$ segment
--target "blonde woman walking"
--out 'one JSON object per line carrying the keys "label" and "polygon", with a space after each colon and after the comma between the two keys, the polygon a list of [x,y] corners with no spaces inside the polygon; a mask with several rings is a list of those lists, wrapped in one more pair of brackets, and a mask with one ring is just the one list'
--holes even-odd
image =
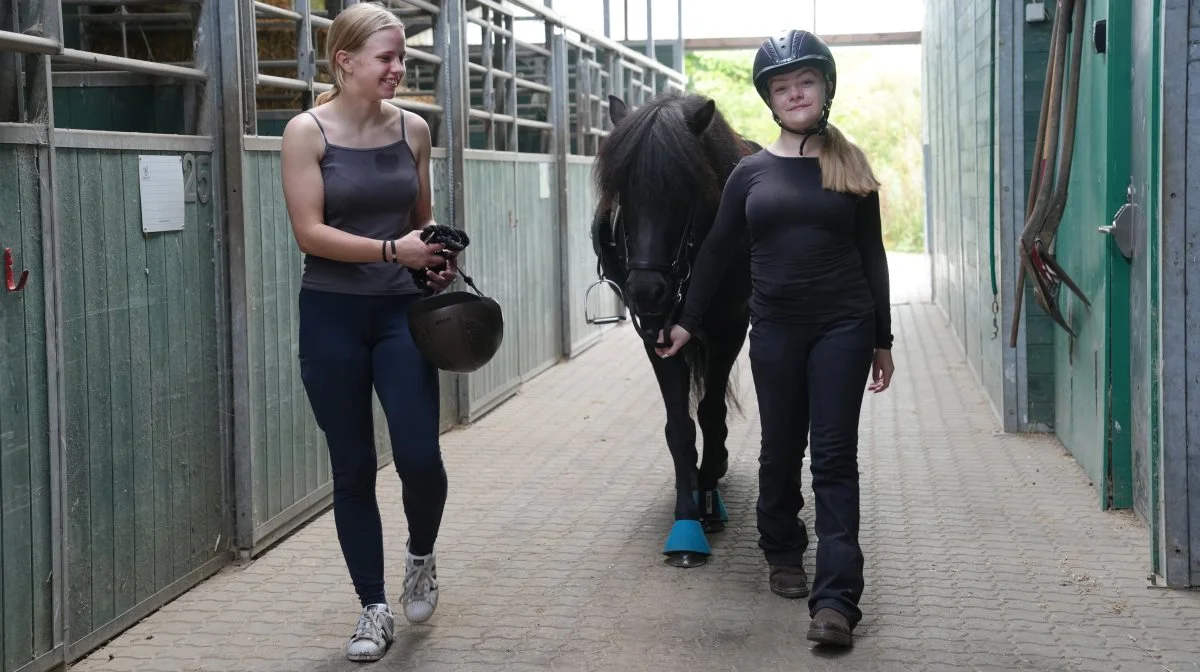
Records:
{"label": "blonde woman walking", "polygon": [[448,489],[439,443],[438,371],[417,351],[407,325],[407,308],[422,294],[409,269],[417,269],[434,292],[446,288],[455,278],[455,264],[438,255],[443,246],[423,243],[419,231],[433,223],[429,180],[430,132],[423,119],[389,104],[405,74],[405,36],[402,23],[389,11],[373,3],[359,3],[338,14],[328,34],[327,56],[335,85],[319,97],[314,108],[291,119],[283,134],[282,183],[293,232],[305,261],[299,298],[299,354],[302,378],[315,419],[326,437],[333,477],[333,506],[337,533],[349,574],[362,606],[359,621],[345,648],[350,661],[380,660],[394,638],[394,619],[385,593],[382,525],[375,492],[377,469],[370,394],[374,388],[386,413],[394,462],[403,486],[403,503],[409,531],[402,601],[404,615],[411,623],[429,620],[438,604],[438,588],[434,549]]}

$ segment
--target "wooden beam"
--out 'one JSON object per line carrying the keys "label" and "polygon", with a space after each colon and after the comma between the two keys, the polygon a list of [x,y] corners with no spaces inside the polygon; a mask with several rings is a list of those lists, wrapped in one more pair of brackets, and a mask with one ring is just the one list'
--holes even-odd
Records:
{"label": "wooden beam", "polygon": [[[921,31],[903,32],[842,34],[821,35],[822,39],[831,47],[907,45],[919,45],[921,41]],[[755,49],[761,45],[766,36],[748,37],[695,38],[683,40],[685,51]]]}

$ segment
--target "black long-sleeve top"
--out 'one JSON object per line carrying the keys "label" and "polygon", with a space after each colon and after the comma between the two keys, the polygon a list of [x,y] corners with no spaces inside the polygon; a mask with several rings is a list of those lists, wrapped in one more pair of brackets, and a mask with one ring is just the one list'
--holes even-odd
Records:
{"label": "black long-sleeve top", "polygon": [[878,192],[863,197],[823,189],[819,160],[811,157],[780,157],[764,149],[742,160],[727,181],[713,227],[700,248],[679,325],[695,334],[715,293],[740,235],[749,227],[752,289],[750,309],[757,319],[791,323],[817,323],[875,312],[875,347],[887,349],[892,345],[888,266],[882,238]]}

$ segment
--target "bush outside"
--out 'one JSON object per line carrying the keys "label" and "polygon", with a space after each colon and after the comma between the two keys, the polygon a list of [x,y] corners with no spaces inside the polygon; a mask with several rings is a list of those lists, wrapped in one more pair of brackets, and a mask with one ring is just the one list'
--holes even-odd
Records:
{"label": "bush outside", "polygon": [[[919,46],[887,46],[877,47],[837,48],[834,52],[838,67],[838,86],[830,120],[866,153],[882,186],[880,194],[885,244],[889,250],[900,252],[919,252],[924,250],[924,192],[921,137],[921,54]],[[778,129],[752,84],[751,69],[754,53],[745,51],[727,52],[694,52],[686,54],[685,73],[689,79],[689,90],[713,98],[731,126],[745,137],[765,145],[777,138]]]}

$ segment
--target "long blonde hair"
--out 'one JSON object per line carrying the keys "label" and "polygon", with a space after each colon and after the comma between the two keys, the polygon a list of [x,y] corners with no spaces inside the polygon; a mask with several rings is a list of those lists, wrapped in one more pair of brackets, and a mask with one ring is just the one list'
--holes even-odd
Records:
{"label": "long blonde hair", "polygon": [[403,30],[404,25],[392,12],[373,2],[360,2],[338,13],[329,30],[326,42],[326,58],[334,81],[332,90],[321,93],[316,99],[315,104],[320,105],[337,97],[345,87],[343,70],[336,60],[336,54],[341,51],[354,52],[360,49],[373,34],[387,28],[397,27]]}
{"label": "long blonde hair", "polygon": [[865,196],[881,187],[864,152],[847,138],[838,128],[831,124],[827,124],[824,143],[819,159],[822,176],[823,187],[828,190]]}

